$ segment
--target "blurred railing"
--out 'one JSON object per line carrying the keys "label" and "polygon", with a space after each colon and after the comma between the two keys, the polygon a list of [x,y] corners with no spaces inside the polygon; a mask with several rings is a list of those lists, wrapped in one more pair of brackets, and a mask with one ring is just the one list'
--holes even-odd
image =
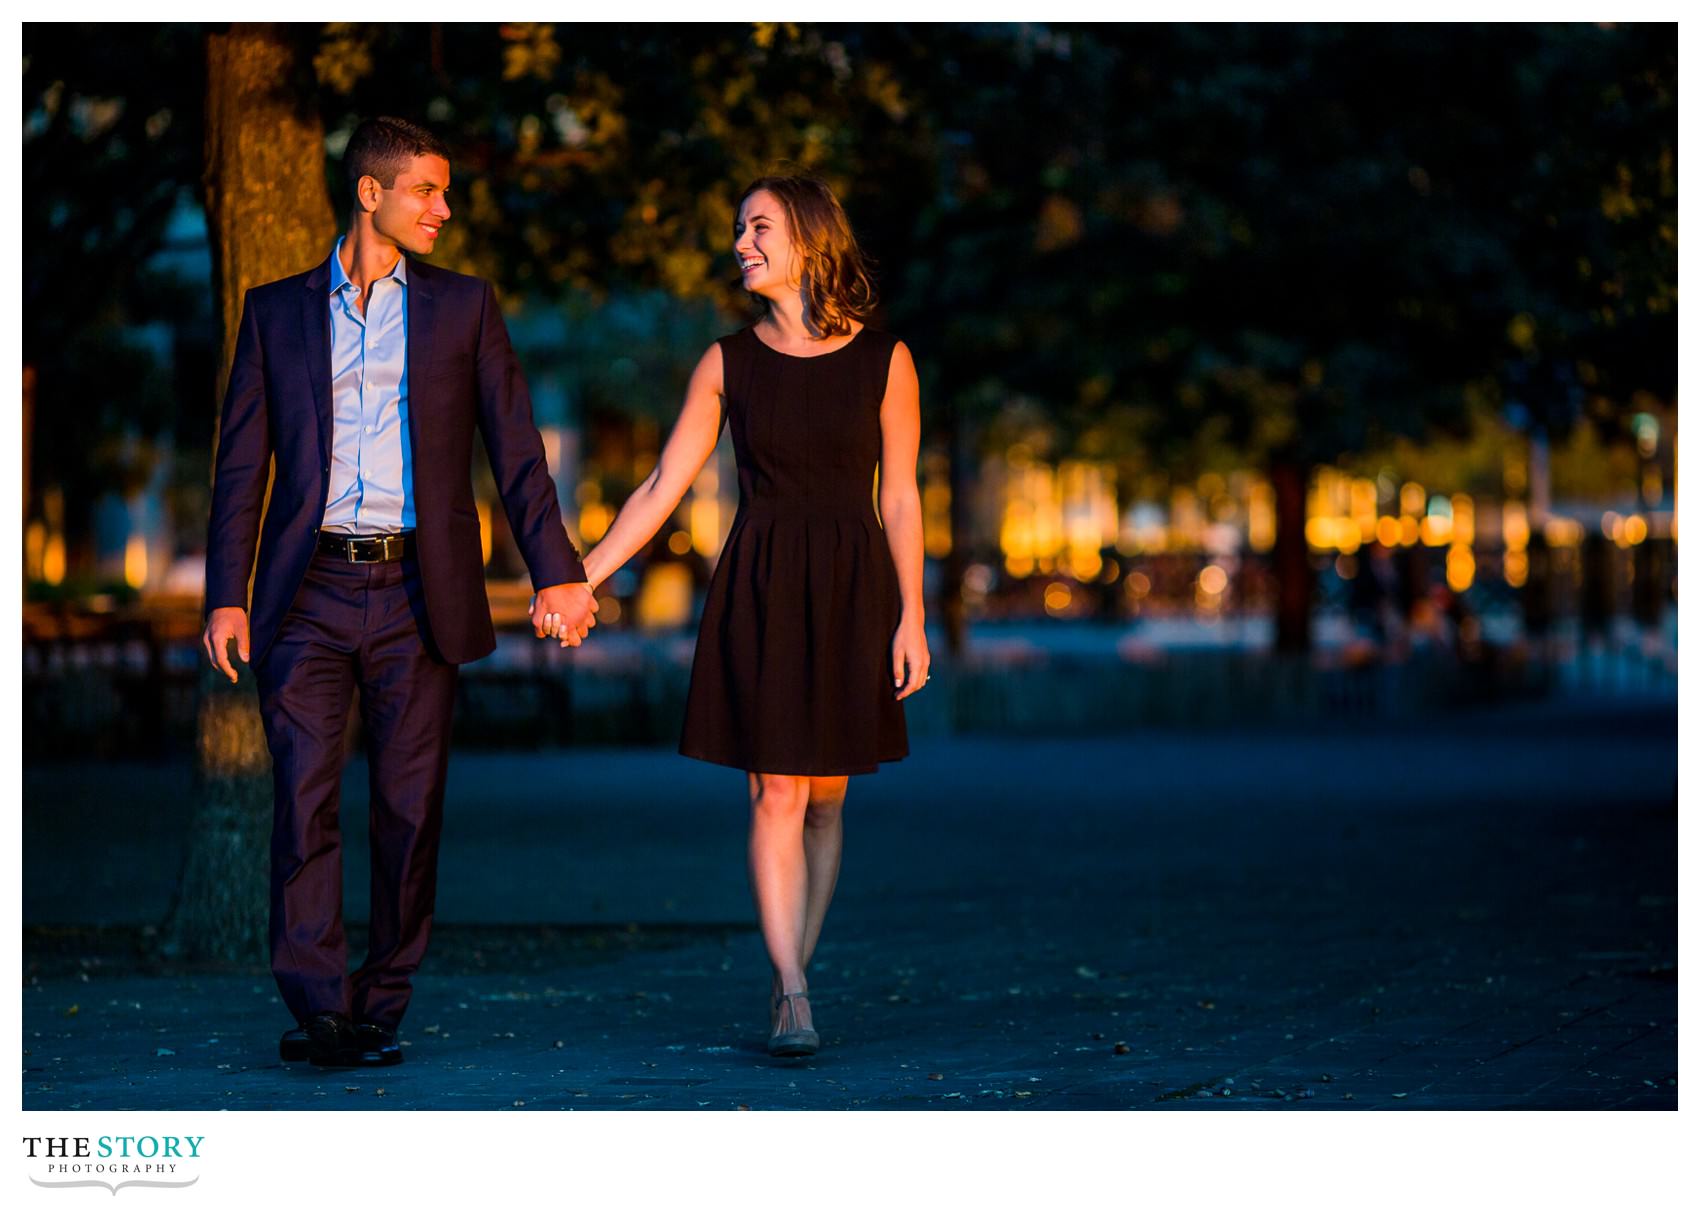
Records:
{"label": "blurred railing", "polygon": [[[1345,618],[1319,620],[1316,651],[1294,658],[1271,653],[1267,620],[1252,618],[1202,625],[1179,619],[1124,625],[1085,622],[978,625],[962,658],[953,661],[935,635],[935,681],[905,704],[911,733],[1107,734],[1157,726],[1193,727],[1268,722],[1315,724],[1413,717],[1462,705],[1578,691],[1675,693],[1675,635],[1652,636],[1622,620],[1611,633],[1585,639],[1574,625],[1532,642],[1502,620],[1466,645],[1438,641],[1381,648],[1355,635]],[[98,613],[32,605],[25,608],[23,670],[24,742],[31,760],[187,755],[193,748],[198,681],[202,676],[198,605],[157,603]],[[470,747],[517,748],[676,743],[688,688],[695,632],[648,633],[599,627],[588,646],[570,651],[534,639],[523,624],[526,592],[497,593],[498,651],[462,669],[455,718],[455,744]]]}
{"label": "blurred railing", "polygon": [[66,604],[26,604],[23,611],[22,702],[24,753],[31,758],[100,758],[161,754],[189,746],[193,741],[198,677],[202,661],[198,604],[167,601],[109,611],[91,611]]}

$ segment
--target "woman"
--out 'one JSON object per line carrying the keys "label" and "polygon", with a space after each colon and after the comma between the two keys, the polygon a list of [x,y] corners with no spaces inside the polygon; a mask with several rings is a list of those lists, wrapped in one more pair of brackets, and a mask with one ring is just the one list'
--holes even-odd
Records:
{"label": "woman", "polygon": [[[711,345],[693,371],[683,408],[655,469],[624,505],[603,540],[583,561],[592,586],[599,585],[655,536],[716,446],[723,419],[731,425],[739,469],[740,507],[707,592],[687,703],[681,754],[747,770],[750,805],[749,868],[760,924],[772,967],[770,1054],[807,1057],[819,1049],[805,980],[839,870],[847,779],[908,754],[901,701],[927,682],[930,660],[922,620],[923,539],[915,472],[919,440],[918,384],[912,358],[901,341],[864,325],[874,297],[861,254],[839,202],[823,183],[796,176],[769,176],[753,182],[740,199],[733,235],[744,286],[764,308],[758,322]],[[572,643],[580,637],[546,615],[545,632]],[[879,511],[872,508],[877,471]]]}

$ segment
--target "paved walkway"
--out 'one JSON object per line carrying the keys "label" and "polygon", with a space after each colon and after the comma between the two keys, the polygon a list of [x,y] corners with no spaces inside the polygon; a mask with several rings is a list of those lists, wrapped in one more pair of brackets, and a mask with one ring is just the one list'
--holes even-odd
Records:
{"label": "paved walkway", "polygon": [[[25,770],[24,1109],[79,1108],[890,1108],[1668,1108],[1676,1106],[1676,733],[1671,701],[1543,704],[1397,728],[1199,733],[1045,742],[1006,738],[927,740],[911,760],[852,784],[845,870],[812,977],[825,1049],[810,1062],[772,1062],[764,1053],[766,971],[744,884],[741,775],[650,750],[457,755],[452,767],[437,934],[402,1033],[409,1062],[389,1071],[320,1071],[275,1060],[283,1014],[267,972],[174,970],[148,958],[141,927],[163,915],[180,843],[186,770],[40,767]],[[364,837],[363,767],[350,770],[345,826],[352,847]],[[350,875],[350,917],[364,916],[364,877]]]}

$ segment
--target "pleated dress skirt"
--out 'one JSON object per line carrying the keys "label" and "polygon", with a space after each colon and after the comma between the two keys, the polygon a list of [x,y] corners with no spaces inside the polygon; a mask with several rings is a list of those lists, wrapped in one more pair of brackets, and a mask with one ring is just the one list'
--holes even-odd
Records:
{"label": "pleated dress skirt", "polygon": [[821,356],[797,357],[772,350],[748,328],[721,340],[726,412],[738,461],[740,505],[707,592],[693,663],[680,752],[689,757],[761,773],[823,776],[867,773],[908,754],[906,727],[892,675],[891,646],[901,607],[895,570],[872,496],[880,451],[879,413],[895,337],[864,327],[848,344]]}

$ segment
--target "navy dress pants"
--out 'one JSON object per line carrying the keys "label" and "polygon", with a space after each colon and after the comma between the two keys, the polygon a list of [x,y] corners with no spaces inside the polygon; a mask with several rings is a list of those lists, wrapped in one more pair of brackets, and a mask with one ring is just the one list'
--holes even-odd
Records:
{"label": "navy dress pants", "polygon": [[[424,611],[422,582],[413,556],[391,563],[357,564],[319,553],[272,646],[256,668],[262,718],[274,766],[275,800],[271,855],[269,939],[272,969],[285,1004],[296,1020],[331,1011],[393,1029],[403,1018],[432,925],[449,735],[458,668],[434,655]],[[350,976],[342,915],[342,859],[339,814],[346,728],[356,688],[368,750],[370,774],[370,932],[365,962]]]}

